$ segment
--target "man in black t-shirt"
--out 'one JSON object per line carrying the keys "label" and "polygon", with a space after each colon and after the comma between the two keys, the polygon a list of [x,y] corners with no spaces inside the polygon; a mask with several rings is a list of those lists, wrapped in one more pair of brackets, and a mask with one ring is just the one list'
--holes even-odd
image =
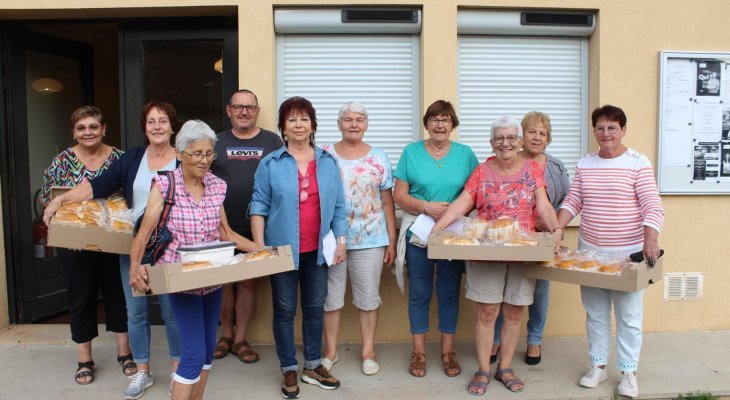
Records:
{"label": "man in black t-shirt", "polygon": [[[229,224],[234,231],[248,238],[251,238],[251,227],[247,212],[253,194],[254,174],[261,159],[267,154],[281,147],[283,141],[274,133],[257,127],[257,119],[260,111],[257,98],[253,92],[242,88],[233,94],[226,108],[227,114],[231,121],[232,129],[218,133],[218,140],[215,146],[217,157],[212,166],[213,173],[228,183],[224,206]],[[232,352],[244,363],[256,362],[259,358],[258,354],[253,350],[246,339],[246,333],[249,321],[255,307],[257,279],[253,279],[224,286],[220,319],[222,335],[216,346],[214,357],[219,359]]]}

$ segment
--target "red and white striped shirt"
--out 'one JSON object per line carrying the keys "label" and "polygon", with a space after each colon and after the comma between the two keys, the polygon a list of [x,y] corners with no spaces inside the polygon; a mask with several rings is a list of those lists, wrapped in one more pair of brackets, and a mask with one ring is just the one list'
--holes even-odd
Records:
{"label": "red and white striped shirt", "polygon": [[568,194],[563,201],[561,209],[566,209],[574,216],[581,214],[579,237],[586,243],[594,247],[618,249],[642,244],[644,239],[644,225],[660,231],[664,220],[664,214],[651,164],[646,156],[629,148],[625,153],[616,158],[606,159],[599,157],[597,152],[586,155],[578,161],[575,178]]}

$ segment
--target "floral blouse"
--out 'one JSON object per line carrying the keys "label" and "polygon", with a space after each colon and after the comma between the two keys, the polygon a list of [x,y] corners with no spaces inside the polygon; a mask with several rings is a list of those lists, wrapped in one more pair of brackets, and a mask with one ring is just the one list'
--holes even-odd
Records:
{"label": "floral blouse", "polygon": [[496,157],[491,157],[479,165],[472,173],[465,185],[465,190],[471,195],[480,217],[487,220],[496,219],[503,216],[510,216],[516,218],[520,223],[522,228],[529,231],[535,231],[534,217],[535,201],[534,191],[546,187],[543,175],[543,170],[537,162],[530,160],[525,160],[520,171],[513,175],[505,176],[497,175],[493,169],[489,166],[488,161]]}
{"label": "floral blouse", "polygon": [[343,183],[346,207],[346,211],[349,227],[347,248],[351,250],[388,246],[389,240],[384,213],[379,191],[391,189],[393,185],[392,168],[387,155],[379,148],[372,146],[367,155],[357,160],[350,160],[342,158],[338,155],[332,145],[324,145],[322,149],[329,152],[337,159]]}
{"label": "floral blouse", "polygon": [[81,161],[71,148],[67,148],[53,159],[50,165],[44,172],[44,182],[41,192],[41,200],[44,205],[50,203],[51,187],[56,186],[73,187],[95,178],[108,169],[112,163],[120,158],[123,152],[117,148],[113,148],[110,155],[100,168],[94,171],[88,169]]}

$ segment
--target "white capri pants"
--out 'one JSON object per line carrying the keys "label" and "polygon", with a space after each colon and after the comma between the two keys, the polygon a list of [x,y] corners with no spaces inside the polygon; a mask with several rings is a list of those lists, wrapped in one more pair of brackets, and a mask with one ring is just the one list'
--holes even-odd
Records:
{"label": "white capri pants", "polygon": [[369,311],[378,309],[382,303],[379,290],[385,247],[378,247],[374,248],[347,250],[347,261],[331,266],[328,270],[328,291],[324,307],[325,312],[335,311],[343,308],[346,288],[347,275],[349,270],[353,297],[353,303],[358,310]]}
{"label": "white capri pants", "polygon": [[[626,292],[585,286],[581,286],[582,303],[586,311],[586,320],[587,336],[589,344],[589,353],[592,365],[607,365],[609,356],[612,327],[611,310],[613,306],[616,324],[617,356],[617,367],[624,372],[637,371],[642,343],[643,298],[644,290],[636,292]],[[643,249],[642,245],[619,252],[608,252],[593,248],[579,240],[579,249],[591,249],[602,255],[614,258],[626,258],[630,253]]]}

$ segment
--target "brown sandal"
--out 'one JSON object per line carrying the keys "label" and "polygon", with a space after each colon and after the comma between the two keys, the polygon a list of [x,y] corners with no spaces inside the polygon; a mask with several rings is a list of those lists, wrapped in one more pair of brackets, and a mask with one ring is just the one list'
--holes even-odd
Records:
{"label": "brown sandal", "polygon": [[219,338],[214,351],[213,355],[214,359],[220,359],[228,355],[231,351],[233,344],[233,340],[229,337],[223,336]]}
{"label": "brown sandal", "polygon": [[233,351],[237,356],[241,362],[246,363],[253,363],[259,360],[259,356],[251,347],[248,341],[244,340],[243,342],[236,343],[233,348]]}
{"label": "brown sandal", "polygon": [[445,374],[449,377],[453,377],[458,376],[461,372],[461,367],[457,360],[456,361],[455,352],[442,353],[442,358],[443,366]]}
{"label": "brown sandal", "polygon": [[409,370],[410,374],[416,377],[424,377],[426,373],[426,354],[418,352],[412,352],[410,361]]}

